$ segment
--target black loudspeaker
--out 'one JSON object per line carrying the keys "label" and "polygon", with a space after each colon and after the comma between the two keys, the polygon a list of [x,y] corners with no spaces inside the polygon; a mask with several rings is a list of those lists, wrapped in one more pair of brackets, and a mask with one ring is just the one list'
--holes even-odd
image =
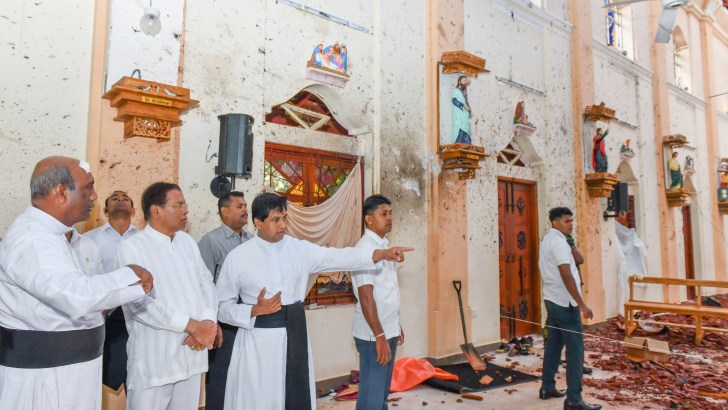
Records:
{"label": "black loudspeaker", "polygon": [[611,194],[609,202],[609,210],[615,212],[628,212],[629,208],[628,201],[628,184],[619,182],[615,187]]}
{"label": "black loudspeaker", "polygon": [[218,156],[218,165],[215,169],[216,175],[242,176],[246,178],[250,177],[252,173],[252,157],[253,135],[252,131],[253,119],[250,115],[242,114],[225,114],[218,117],[220,121],[220,134]]}

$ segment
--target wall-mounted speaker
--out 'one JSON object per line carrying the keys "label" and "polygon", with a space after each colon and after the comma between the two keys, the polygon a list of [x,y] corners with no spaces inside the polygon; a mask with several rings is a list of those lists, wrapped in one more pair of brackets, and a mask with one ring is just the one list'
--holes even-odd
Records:
{"label": "wall-mounted speaker", "polygon": [[609,206],[609,210],[616,212],[629,212],[628,197],[628,184],[620,182],[615,187],[611,194]]}
{"label": "wall-mounted speaker", "polygon": [[227,114],[218,116],[220,123],[220,132],[218,156],[218,165],[215,169],[216,175],[241,176],[248,179],[252,174],[252,153],[253,139],[252,126],[254,121],[252,116],[245,114]]}

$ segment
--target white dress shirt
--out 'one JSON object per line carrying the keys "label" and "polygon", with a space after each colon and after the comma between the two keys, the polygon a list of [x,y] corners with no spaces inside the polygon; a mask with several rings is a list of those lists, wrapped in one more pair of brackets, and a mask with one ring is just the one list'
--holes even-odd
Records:
{"label": "white dress shirt", "polygon": [[123,305],[129,337],[127,345],[128,359],[127,389],[131,390],[155,387],[188,379],[192,376],[207,371],[207,360],[208,354],[206,350],[196,351],[182,344],[186,337],[185,328],[189,319],[217,321],[217,300],[211,274],[205,266],[196,243],[189,235],[181,231],[176,232],[173,239],[157,231],[148,225],[143,231],[120,243],[117,258],[117,265],[139,264],[149,270],[154,277],[154,288],[147,299]]}
{"label": "white dress shirt", "polygon": [[539,255],[539,268],[542,280],[543,298],[563,307],[573,306],[577,306],[577,303],[567,290],[558,268],[559,265],[568,265],[575,282],[577,290],[581,293],[579,273],[570,248],[565,236],[559,231],[551,227],[550,229],[541,241]]}
{"label": "white dress shirt", "polygon": [[105,271],[112,271],[115,267],[117,249],[120,242],[130,237],[140,231],[131,223],[122,236],[107,222],[105,224],[89,231],[83,235],[93,240],[97,245],[101,255],[103,266]]}
{"label": "white dress shirt", "polygon": [[[373,285],[373,294],[379,320],[387,339],[399,336],[401,328],[399,319],[400,297],[399,293],[396,262],[390,261],[379,261],[375,270],[356,271],[352,272],[352,283],[357,300],[352,333],[355,338],[368,341],[375,341],[375,337],[363,314],[358,291],[359,287],[366,285]],[[389,249],[389,243],[386,238],[382,238],[367,228],[356,246],[358,248],[367,249],[373,252],[376,249]]]}
{"label": "white dress shirt", "polygon": [[140,280],[132,270],[126,267],[103,275],[87,275],[98,271],[98,252],[92,242],[74,232],[71,243],[65,238],[66,233],[73,230],[50,215],[34,207],[29,207],[12,223],[0,245],[0,325],[7,328],[23,330],[63,331],[93,328],[102,324],[101,311],[144,297],[142,286],[134,285]]}

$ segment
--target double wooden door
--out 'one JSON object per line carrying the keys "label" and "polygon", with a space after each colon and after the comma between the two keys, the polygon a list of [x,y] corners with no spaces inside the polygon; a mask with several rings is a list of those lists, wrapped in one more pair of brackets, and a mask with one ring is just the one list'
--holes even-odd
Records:
{"label": "double wooden door", "polygon": [[510,339],[538,332],[538,325],[540,313],[540,283],[537,272],[538,249],[537,212],[535,184],[502,179],[498,183],[499,250],[499,266],[501,329],[501,338]]}

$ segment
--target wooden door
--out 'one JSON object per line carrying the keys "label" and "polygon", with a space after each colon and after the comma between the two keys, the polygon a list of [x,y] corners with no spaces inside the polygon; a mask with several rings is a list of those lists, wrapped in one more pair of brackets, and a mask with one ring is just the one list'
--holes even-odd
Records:
{"label": "wooden door", "polygon": [[504,179],[498,182],[499,238],[499,272],[501,327],[501,335],[505,340],[538,332],[538,325],[540,310],[540,284],[536,269],[538,256],[538,236],[536,232],[537,212],[534,184]]}
{"label": "wooden door", "polygon": [[[682,231],[684,240],[685,264],[685,270],[686,268],[685,277],[687,279],[695,279],[694,268],[694,261],[693,248],[692,233],[691,210],[690,206],[688,205],[682,207],[683,227]],[[689,286],[687,289],[687,295],[688,299],[695,299],[696,297],[695,287]]]}

